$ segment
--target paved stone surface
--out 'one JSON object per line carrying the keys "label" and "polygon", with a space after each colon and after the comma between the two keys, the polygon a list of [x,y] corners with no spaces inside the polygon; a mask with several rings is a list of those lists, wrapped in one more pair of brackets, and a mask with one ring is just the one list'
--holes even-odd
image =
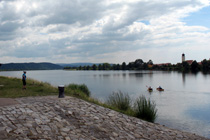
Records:
{"label": "paved stone surface", "polygon": [[[14,99],[10,98],[0,98],[0,107],[3,106],[14,105],[19,103]],[[0,86],[1,86],[1,85],[0,84]]]}
{"label": "paved stone surface", "polygon": [[142,140],[193,140],[208,140],[206,138],[189,133],[183,132],[165,127],[158,124],[149,123],[136,118],[126,116],[126,115],[92,104],[76,98],[71,97],[67,97],[60,99],[55,96],[47,96],[45,97],[33,97],[21,98],[15,99],[20,103],[15,105],[0,107],[0,139],[21,140],[38,140],[36,139],[45,140],[95,140],[99,139],[106,140],[135,140],[133,139]]}

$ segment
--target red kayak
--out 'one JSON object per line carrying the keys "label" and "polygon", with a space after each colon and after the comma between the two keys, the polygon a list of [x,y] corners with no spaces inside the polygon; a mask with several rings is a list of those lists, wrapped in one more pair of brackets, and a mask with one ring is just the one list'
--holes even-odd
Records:
{"label": "red kayak", "polygon": [[164,91],[164,89],[162,88],[157,88],[158,91]]}

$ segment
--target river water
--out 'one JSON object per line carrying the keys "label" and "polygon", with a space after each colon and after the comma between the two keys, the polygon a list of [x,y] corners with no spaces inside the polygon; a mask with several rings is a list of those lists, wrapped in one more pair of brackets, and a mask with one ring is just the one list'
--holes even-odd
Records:
{"label": "river water", "polygon": [[[27,71],[27,77],[37,80],[50,83],[54,86],[63,85],[67,85],[71,83],[82,84],[86,84],[91,92],[91,96],[98,99],[102,101],[106,100],[108,96],[114,92],[121,91],[124,93],[128,93],[133,100],[137,98],[142,95],[144,95],[152,100],[156,103],[158,111],[158,117],[155,123],[159,123],[168,127],[198,134],[210,138],[210,74],[205,75],[201,73],[193,74],[184,74],[176,72],[154,71],[76,71],[54,70],[48,71]],[[5,76],[17,77],[21,78],[22,74],[22,71],[11,71],[7,72],[0,72],[0,75]],[[147,90],[147,86],[152,86],[154,90],[157,86],[162,86],[165,90],[164,92],[160,92],[155,90],[150,93]]]}

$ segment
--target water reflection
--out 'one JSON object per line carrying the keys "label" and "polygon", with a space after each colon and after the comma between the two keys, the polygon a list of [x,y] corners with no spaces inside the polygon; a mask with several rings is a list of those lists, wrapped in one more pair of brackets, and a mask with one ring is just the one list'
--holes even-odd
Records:
{"label": "water reflection", "polygon": [[186,74],[184,73],[182,73],[182,79],[184,86],[185,84],[186,78]]}
{"label": "water reflection", "polygon": [[132,77],[139,78],[143,77],[143,73],[129,73],[129,77]]}
{"label": "water reflection", "polygon": [[127,73],[123,73],[122,76],[125,78],[127,75]]}
{"label": "water reflection", "polygon": [[115,73],[114,72],[113,77],[119,77],[123,75],[123,73]]}

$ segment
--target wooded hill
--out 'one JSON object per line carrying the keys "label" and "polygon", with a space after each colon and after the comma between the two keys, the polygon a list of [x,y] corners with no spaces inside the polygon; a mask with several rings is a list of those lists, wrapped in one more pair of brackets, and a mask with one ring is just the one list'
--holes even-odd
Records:
{"label": "wooded hill", "polygon": [[45,62],[41,63],[13,63],[1,64],[0,69],[1,70],[52,70],[59,69],[63,69],[63,67],[62,66],[51,63],[48,63]]}

